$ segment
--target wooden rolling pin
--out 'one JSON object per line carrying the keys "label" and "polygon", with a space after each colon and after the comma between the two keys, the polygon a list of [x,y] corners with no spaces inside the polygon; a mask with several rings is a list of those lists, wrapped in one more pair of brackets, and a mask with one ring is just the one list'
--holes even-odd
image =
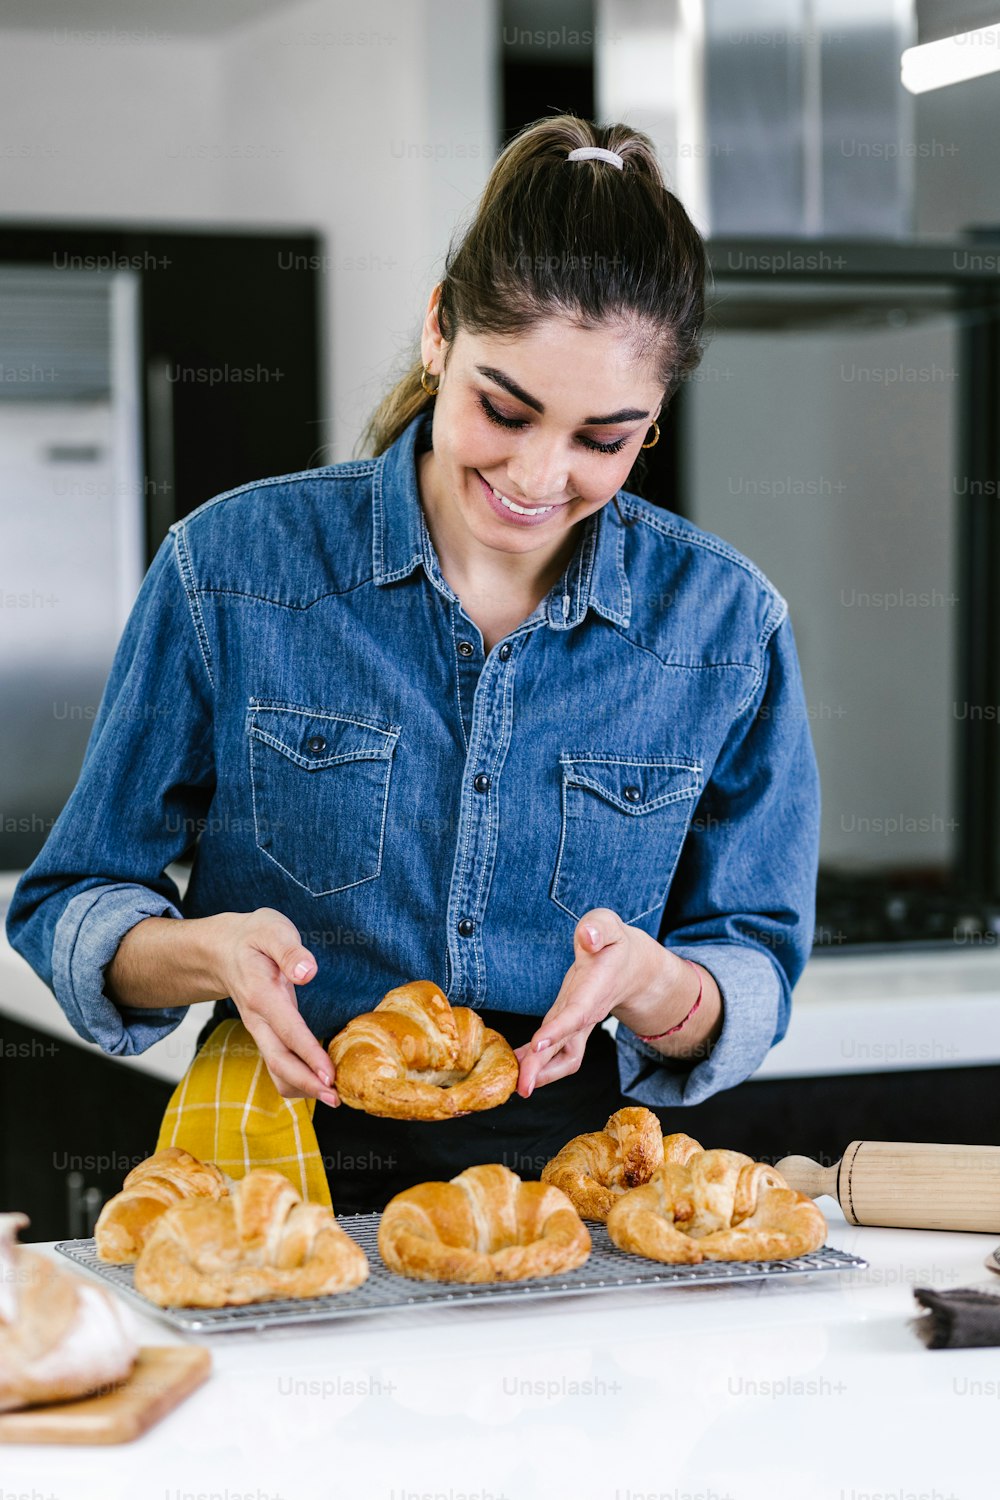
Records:
{"label": "wooden rolling pin", "polygon": [[1000,1146],[960,1145],[909,1142],[853,1141],[840,1161],[827,1168],[804,1156],[787,1156],[775,1164],[790,1186],[814,1198],[826,1193],[837,1199],[849,1223],[859,1225],[992,1232],[1000,1232]]}

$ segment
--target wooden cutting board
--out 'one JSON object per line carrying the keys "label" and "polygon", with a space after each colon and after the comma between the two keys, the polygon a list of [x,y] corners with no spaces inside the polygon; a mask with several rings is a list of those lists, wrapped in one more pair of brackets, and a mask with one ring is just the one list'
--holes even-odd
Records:
{"label": "wooden cutting board", "polygon": [[211,1369],[211,1351],[201,1346],[178,1345],[159,1347],[141,1347],[136,1364],[128,1377],[109,1390],[82,1399],[0,1414],[0,1443],[41,1444],[116,1444],[132,1441],[161,1419],[207,1379]]}

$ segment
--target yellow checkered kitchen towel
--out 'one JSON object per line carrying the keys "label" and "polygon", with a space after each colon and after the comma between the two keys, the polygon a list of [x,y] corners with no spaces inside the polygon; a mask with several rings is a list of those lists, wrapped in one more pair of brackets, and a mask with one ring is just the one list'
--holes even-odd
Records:
{"label": "yellow checkered kitchen towel", "polygon": [[222,1020],[199,1050],[170,1099],[162,1121],[156,1150],[174,1145],[205,1161],[215,1162],[221,1170],[237,1180],[254,1168],[269,1167],[286,1175],[305,1200],[333,1207],[312,1118],[316,1099],[286,1099],[278,1093],[253,1038],[238,1018]]}

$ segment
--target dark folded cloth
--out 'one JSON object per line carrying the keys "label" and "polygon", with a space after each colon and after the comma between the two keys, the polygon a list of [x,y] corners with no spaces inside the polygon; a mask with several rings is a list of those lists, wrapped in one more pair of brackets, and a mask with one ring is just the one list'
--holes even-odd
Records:
{"label": "dark folded cloth", "polygon": [[940,1292],[924,1288],[914,1288],[914,1295],[919,1304],[929,1310],[929,1316],[919,1319],[916,1329],[931,1349],[1000,1346],[1000,1296],[974,1287],[965,1287]]}

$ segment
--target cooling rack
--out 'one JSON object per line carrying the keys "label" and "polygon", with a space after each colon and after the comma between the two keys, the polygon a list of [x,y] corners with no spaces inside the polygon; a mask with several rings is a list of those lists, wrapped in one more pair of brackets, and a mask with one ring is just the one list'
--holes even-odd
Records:
{"label": "cooling rack", "polygon": [[756,1280],[783,1280],[791,1276],[813,1276],[862,1269],[868,1264],[863,1258],[828,1246],[791,1260],[747,1262],[706,1262],[696,1265],[667,1265],[623,1252],[611,1243],[604,1225],[589,1223],[593,1250],[585,1264],[573,1271],[525,1282],[475,1285],[415,1281],[388,1272],[377,1251],[378,1213],[338,1216],[338,1224],[366,1251],[370,1267],[368,1280],[361,1286],[345,1293],[309,1299],[286,1299],[225,1308],[160,1308],[133,1288],[133,1266],[112,1264],[99,1260],[93,1238],[57,1242],[55,1249],[78,1265],[98,1275],[147,1313],[182,1331],[205,1333],[254,1329],[444,1306],[493,1304],[580,1294],[594,1294],[645,1288],[670,1288],[741,1283]]}

